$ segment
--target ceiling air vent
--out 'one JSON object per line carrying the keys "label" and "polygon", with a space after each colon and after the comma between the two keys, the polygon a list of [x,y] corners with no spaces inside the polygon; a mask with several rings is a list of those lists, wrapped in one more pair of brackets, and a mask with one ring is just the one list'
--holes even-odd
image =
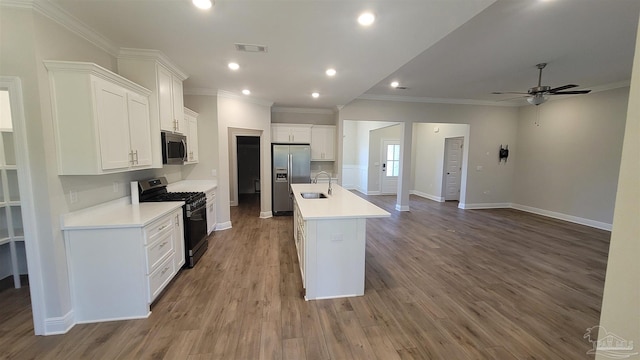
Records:
{"label": "ceiling air vent", "polygon": [[237,51],[252,52],[262,52],[266,53],[267,51],[267,46],[263,45],[249,44],[235,43],[235,47]]}

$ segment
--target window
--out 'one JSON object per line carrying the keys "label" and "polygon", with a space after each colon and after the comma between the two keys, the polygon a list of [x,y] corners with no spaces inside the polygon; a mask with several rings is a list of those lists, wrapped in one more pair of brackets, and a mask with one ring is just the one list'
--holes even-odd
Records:
{"label": "window", "polygon": [[396,144],[387,144],[386,173],[386,177],[397,177],[399,174],[399,161],[400,145]]}

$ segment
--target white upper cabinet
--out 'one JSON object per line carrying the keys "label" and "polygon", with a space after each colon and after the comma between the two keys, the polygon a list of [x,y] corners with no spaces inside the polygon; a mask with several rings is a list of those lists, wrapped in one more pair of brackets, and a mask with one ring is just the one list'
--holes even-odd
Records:
{"label": "white upper cabinet", "polygon": [[331,125],[314,125],[311,129],[311,161],[335,161],[335,147],[336,127]]}
{"label": "white upper cabinet", "polygon": [[157,77],[158,89],[160,126],[161,130],[166,131],[183,134],[187,133],[184,117],[184,112],[183,87],[182,80],[162,65],[157,64]]}
{"label": "white upper cabinet", "polygon": [[184,108],[184,115],[186,128],[188,129],[187,134],[187,159],[186,164],[193,164],[198,163],[198,126],[197,128],[198,123],[197,118],[198,114],[187,108]]}
{"label": "white upper cabinet", "polygon": [[311,125],[301,124],[271,124],[272,137],[272,143],[296,143],[311,144]]}
{"label": "white upper cabinet", "polygon": [[95,64],[82,62],[44,61],[49,73],[55,138],[57,150],[58,170],[59,175],[93,175],[147,168],[151,167],[150,157],[152,152],[148,102],[150,91]]}
{"label": "white upper cabinet", "polygon": [[121,49],[118,58],[118,70],[119,74],[151,90],[151,94],[149,98],[150,123],[152,131],[152,168],[162,168],[162,157],[160,137],[160,131],[165,131],[187,135],[188,131],[184,116],[183,82],[188,76],[178,68],[161,52],[154,50],[130,49]]}

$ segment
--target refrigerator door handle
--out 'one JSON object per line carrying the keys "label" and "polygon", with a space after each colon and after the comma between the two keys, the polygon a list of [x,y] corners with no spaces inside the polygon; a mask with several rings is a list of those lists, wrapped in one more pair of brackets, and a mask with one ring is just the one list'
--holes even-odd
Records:
{"label": "refrigerator door handle", "polygon": [[292,164],[292,155],[290,152],[288,155],[288,167],[287,172],[288,172],[287,176],[288,182],[288,190],[290,197],[291,200],[292,198],[291,182]]}

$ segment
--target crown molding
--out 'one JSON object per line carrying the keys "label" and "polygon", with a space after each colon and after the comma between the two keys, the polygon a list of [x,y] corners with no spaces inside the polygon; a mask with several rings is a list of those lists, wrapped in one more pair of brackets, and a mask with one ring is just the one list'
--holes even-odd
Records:
{"label": "crown molding", "polygon": [[311,114],[320,114],[331,115],[335,114],[335,111],[331,109],[317,108],[305,108],[285,107],[273,107],[271,112],[280,113],[288,113]]}
{"label": "crown molding", "polygon": [[156,61],[160,63],[174,72],[180,77],[182,81],[186,80],[189,76],[188,74],[176,65],[162,52],[158,50],[150,49],[122,48],[120,48],[117,55],[118,59],[135,59],[152,60]]}
{"label": "crown molding", "polygon": [[48,1],[20,0],[1,0],[0,6],[26,9],[30,9],[48,18],[66,28],[73,33],[83,38],[102,50],[115,57],[118,55],[118,47],[113,42],[73,16],[54,2]]}
{"label": "crown molding", "polygon": [[271,107],[273,104],[273,102],[261,99],[259,99],[243,95],[238,95],[238,94],[223,90],[218,90],[217,95],[219,97],[226,98],[259,105]]}
{"label": "crown molding", "polygon": [[587,87],[591,89],[591,93],[595,93],[599,92],[612,90],[625,87],[630,87],[631,83],[632,82],[629,80],[617,82],[603,85]]}
{"label": "crown molding", "polygon": [[492,101],[465,99],[441,98],[419,97],[400,96],[392,95],[386,95],[364,94],[355,99],[363,100],[388,101],[422,103],[450,104],[471,105],[497,106],[506,107],[515,107],[520,105],[506,102]]}

